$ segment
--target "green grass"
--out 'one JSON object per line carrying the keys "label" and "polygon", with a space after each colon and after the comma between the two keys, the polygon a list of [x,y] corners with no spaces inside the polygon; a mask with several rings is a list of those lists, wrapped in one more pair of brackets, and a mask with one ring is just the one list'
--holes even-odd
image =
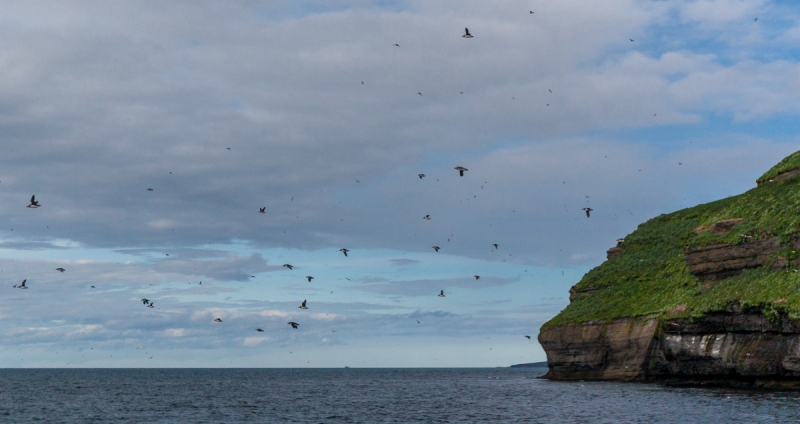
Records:
{"label": "green grass", "polygon": [[[578,290],[595,288],[592,293],[579,297],[544,326],[654,314],[664,316],[671,308],[686,303],[690,309],[680,316],[700,317],[707,313],[726,309],[730,303],[738,301],[744,306],[757,306],[772,314],[781,309],[793,317],[800,318],[800,273],[767,270],[765,266],[713,283],[710,290],[702,292],[702,283],[690,273],[683,254],[689,248],[726,243],[743,243],[742,233],[753,235],[751,241],[777,236],[787,245],[791,236],[800,230],[800,178],[761,186],[740,195],[656,217],[642,224],[624,240],[622,253],[588,272],[578,284]],[[716,235],[708,232],[696,236],[692,231],[700,226],[731,218],[746,218],[725,235]],[[799,255],[789,246],[771,257],[776,261],[780,255],[792,261]],[[784,160],[781,164],[791,158],[800,165],[800,151]],[[777,305],[773,302],[778,299],[787,300]]]}
{"label": "green grass", "polygon": [[781,173],[792,170],[800,168],[800,150],[788,156],[756,180],[757,183],[765,182]]}

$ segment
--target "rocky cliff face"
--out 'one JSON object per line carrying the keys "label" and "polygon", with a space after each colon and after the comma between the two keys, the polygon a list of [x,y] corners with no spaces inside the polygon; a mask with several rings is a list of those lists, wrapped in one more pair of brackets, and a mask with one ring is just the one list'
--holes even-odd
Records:
{"label": "rocky cliff face", "polygon": [[680,384],[719,385],[772,388],[800,388],[800,325],[784,316],[769,317],[759,310],[743,310],[735,306],[728,311],[709,315],[699,320],[682,319],[660,320],[654,317],[625,318],[606,323],[569,324],[545,329],[540,333],[539,340],[548,355],[549,372],[544,378],[559,380],[586,380],[667,381]]}
{"label": "rocky cliff face", "polygon": [[740,195],[660,216],[642,224],[607,252],[607,261],[588,273],[570,289],[570,305],[541,328],[538,340],[546,352],[549,371],[545,378],[560,380],[588,380],[667,381],[678,384],[719,384],[743,387],[800,388],[800,210],[797,206],[800,198],[800,152],[795,152],[758,179],[758,187]]}

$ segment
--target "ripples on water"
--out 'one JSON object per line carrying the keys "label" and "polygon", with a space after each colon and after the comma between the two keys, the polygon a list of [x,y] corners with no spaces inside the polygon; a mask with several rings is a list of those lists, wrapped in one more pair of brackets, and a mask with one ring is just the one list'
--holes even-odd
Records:
{"label": "ripples on water", "polygon": [[722,389],[671,388],[658,385],[602,382],[553,382],[534,378],[546,371],[541,369],[258,369],[22,370],[0,370],[0,423],[53,422],[76,423],[102,422],[227,423],[252,422],[317,422],[321,423],[428,422],[624,423],[800,423],[800,393],[743,391]]}

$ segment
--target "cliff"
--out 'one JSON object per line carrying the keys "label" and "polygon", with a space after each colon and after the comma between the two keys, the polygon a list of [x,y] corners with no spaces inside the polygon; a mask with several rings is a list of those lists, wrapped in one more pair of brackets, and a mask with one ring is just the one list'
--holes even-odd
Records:
{"label": "cliff", "polygon": [[678,384],[720,384],[751,387],[800,388],[800,254],[800,160],[800,151],[783,160],[757,180],[758,186],[744,194],[660,216],[642,224],[607,253],[608,260],[588,273],[571,289],[569,306],[542,327],[538,340],[547,353],[549,371],[545,378],[561,380],[580,379],[668,381]]}

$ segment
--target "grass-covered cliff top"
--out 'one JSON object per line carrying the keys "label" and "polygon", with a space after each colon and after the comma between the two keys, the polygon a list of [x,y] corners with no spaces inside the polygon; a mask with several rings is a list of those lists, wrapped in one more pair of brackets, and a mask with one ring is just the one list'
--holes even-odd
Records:
{"label": "grass-covered cliff top", "polygon": [[[674,316],[701,316],[709,312],[724,310],[731,303],[737,301],[743,306],[758,306],[770,314],[782,309],[795,319],[800,319],[800,272],[794,273],[790,264],[788,270],[773,271],[767,266],[747,271],[738,275],[713,282],[706,291],[702,291],[703,283],[690,273],[683,253],[689,248],[720,244],[751,243],[756,240],[777,236],[788,245],[789,237],[800,230],[800,177],[786,181],[767,183],[740,195],[659,216],[640,225],[621,245],[622,253],[588,272],[577,285],[578,290],[595,290],[577,298],[558,315],[543,326],[547,327],[567,323],[655,314]],[[745,218],[722,236],[707,232],[695,235],[694,228],[732,218]],[[761,178],[769,179],[772,172],[779,173],[795,161],[800,168],[800,151],[785,159]],[[775,261],[780,256],[790,261],[798,258],[798,253],[788,247],[773,255]],[[741,234],[753,235],[746,241]]]}
{"label": "grass-covered cliff top", "polygon": [[761,183],[765,182],[774,177],[782,173],[796,169],[800,169],[800,150],[790,155],[774,166],[768,171],[756,180],[757,183]]}

